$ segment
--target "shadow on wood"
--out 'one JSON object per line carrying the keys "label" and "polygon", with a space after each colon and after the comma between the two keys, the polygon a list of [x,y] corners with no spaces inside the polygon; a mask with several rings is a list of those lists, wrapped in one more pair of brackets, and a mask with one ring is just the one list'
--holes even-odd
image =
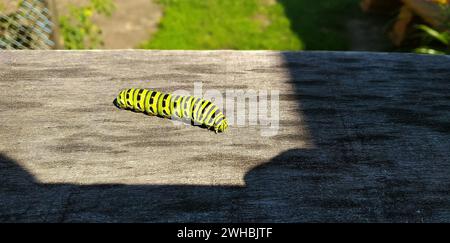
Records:
{"label": "shadow on wood", "polygon": [[450,221],[450,153],[447,148],[450,144],[450,84],[448,79],[449,71],[439,68],[440,62],[449,63],[450,59],[446,57],[435,58],[428,56],[422,56],[382,54],[360,54],[358,58],[353,54],[329,55],[319,63],[315,62],[311,53],[303,53],[301,59],[295,53],[284,53],[285,61],[290,70],[293,88],[297,94],[300,114],[304,119],[316,148],[312,150],[294,150],[281,154],[265,166],[276,167],[283,165],[297,171],[298,186],[296,195],[303,197],[298,203],[322,215],[321,221],[348,221],[415,222]]}

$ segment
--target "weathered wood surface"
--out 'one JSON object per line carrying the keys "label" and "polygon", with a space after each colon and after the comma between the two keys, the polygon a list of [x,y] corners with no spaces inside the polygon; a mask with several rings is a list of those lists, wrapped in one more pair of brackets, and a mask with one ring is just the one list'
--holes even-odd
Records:
{"label": "weathered wood surface", "polygon": [[[231,222],[348,222],[450,222],[450,58],[446,56],[425,56],[402,54],[307,52],[162,51],[2,51],[0,59],[0,221],[93,222]],[[116,109],[111,102],[121,89],[135,86],[171,91],[181,88],[192,91],[195,81],[201,81],[204,89],[280,90],[280,127],[277,136],[261,137],[261,127],[256,125],[232,126],[227,133],[218,135],[203,129],[189,126],[175,127],[170,121]]]}

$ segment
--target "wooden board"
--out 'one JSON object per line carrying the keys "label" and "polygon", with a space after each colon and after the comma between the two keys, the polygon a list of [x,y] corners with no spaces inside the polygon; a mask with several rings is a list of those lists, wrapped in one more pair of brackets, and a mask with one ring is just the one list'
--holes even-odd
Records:
{"label": "wooden board", "polygon": [[[450,57],[376,53],[233,51],[4,51],[0,52],[0,210],[0,222],[266,222],[450,222],[450,70]],[[275,137],[260,136],[264,126],[245,124],[241,126],[233,125],[227,133],[218,135],[198,127],[173,125],[170,121],[118,109],[111,103],[121,89],[129,87],[144,87],[167,91],[182,89],[192,91],[196,81],[202,82],[203,90],[215,89],[222,93],[231,90],[279,91],[279,129]],[[227,116],[242,117],[227,108]]]}

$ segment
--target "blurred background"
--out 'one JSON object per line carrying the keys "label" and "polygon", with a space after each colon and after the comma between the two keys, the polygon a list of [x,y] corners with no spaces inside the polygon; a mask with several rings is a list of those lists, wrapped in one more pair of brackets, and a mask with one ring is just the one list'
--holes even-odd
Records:
{"label": "blurred background", "polygon": [[245,50],[325,50],[411,52],[431,54],[450,54],[450,10],[448,0],[262,0],[16,0],[0,0],[0,49],[182,49],[201,50],[222,49]]}

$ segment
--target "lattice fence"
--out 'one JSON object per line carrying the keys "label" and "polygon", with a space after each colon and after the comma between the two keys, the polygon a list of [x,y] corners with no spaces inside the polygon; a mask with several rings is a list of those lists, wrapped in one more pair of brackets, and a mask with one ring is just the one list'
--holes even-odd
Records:
{"label": "lattice fence", "polygon": [[0,49],[51,49],[55,44],[51,39],[52,29],[54,25],[51,21],[50,14],[45,0],[21,0],[16,11],[11,13],[0,13]]}

